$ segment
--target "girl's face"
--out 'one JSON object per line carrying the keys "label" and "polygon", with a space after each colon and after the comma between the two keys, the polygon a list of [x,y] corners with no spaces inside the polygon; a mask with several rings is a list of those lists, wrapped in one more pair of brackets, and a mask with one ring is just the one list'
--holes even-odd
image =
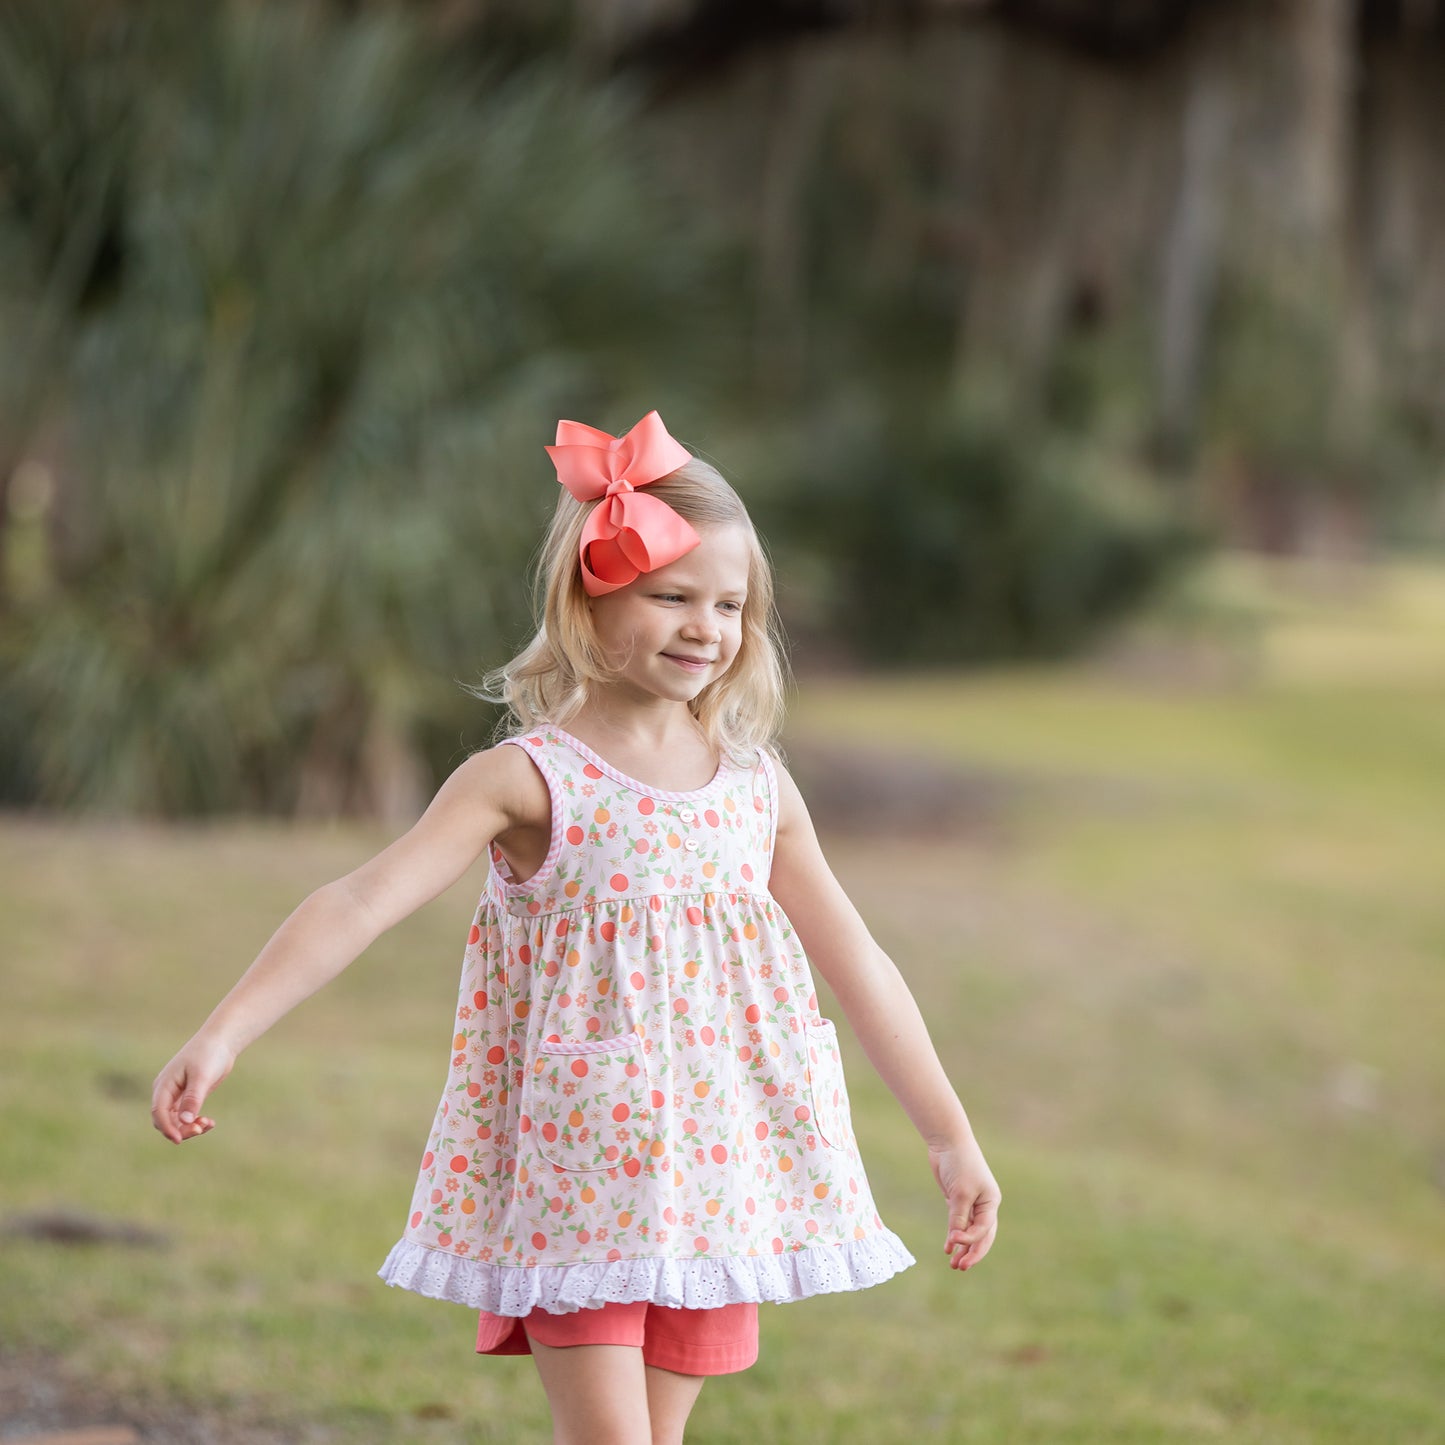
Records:
{"label": "girl's face", "polygon": [[669,565],[641,575],[627,586],[587,601],[598,639],[610,662],[624,669],[616,685],[636,690],[636,695],[686,703],[727,670],[739,650],[749,571],[749,537],[742,525],[698,528],[702,541],[688,553]]}

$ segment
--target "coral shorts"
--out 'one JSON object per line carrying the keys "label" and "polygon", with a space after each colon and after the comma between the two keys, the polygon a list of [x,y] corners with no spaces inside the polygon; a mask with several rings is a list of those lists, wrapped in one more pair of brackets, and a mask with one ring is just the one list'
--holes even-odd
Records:
{"label": "coral shorts", "polygon": [[687,1375],[706,1376],[739,1372],[755,1363],[760,1349],[757,1304],[737,1303],[708,1309],[673,1308],[644,1302],[610,1304],[560,1315],[535,1309],[525,1317],[504,1317],[481,1310],[475,1352],[498,1355],[531,1354],[530,1341],[553,1347],[605,1344],[641,1347],[645,1364]]}

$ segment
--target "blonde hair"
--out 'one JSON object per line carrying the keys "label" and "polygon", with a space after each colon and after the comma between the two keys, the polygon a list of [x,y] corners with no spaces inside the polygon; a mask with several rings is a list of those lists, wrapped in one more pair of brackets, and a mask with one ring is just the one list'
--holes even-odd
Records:
{"label": "blonde hair", "polygon": [[[748,538],[749,566],[740,647],[729,669],[686,704],[712,747],[737,762],[753,762],[760,744],[776,751],[785,709],[785,639],[777,613],[771,561],[739,495],[713,466],[697,457],[647,487],[647,493],[664,501],[696,528],[730,525],[743,526]],[[508,708],[493,740],[548,722],[561,726],[588,701],[590,683],[608,683],[618,675],[598,644],[582,580],[579,551],[584,523],[597,502],[581,503],[560,487],[557,507],[540,551],[533,591],[538,630],[530,643],[511,661],[484,674],[482,686],[466,689],[482,699]]]}

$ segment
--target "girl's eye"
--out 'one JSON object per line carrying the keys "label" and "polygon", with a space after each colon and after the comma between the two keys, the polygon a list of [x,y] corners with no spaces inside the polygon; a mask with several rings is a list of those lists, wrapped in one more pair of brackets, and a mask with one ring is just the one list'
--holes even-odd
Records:
{"label": "girl's eye", "polygon": [[[658,600],[673,602],[681,602],[686,600],[681,594],[656,594]],[[734,612],[741,612],[742,604],[734,602],[725,602],[720,605]]]}

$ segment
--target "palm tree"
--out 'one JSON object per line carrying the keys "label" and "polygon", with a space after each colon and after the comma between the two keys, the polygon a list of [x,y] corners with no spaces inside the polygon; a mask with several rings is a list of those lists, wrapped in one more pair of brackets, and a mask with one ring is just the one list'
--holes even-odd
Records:
{"label": "palm tree", "polygon": [[[524,570],[555,494],[541,449],[547,420],[569,413],[627,425],[644,398],[684,419],[720,374],[719,344],[695,345],[698,324],[725,342],[729,330],[705,286],[711,254],[647,164],[623,91],[575,84],[561,65],[463,73],[402,14],[329,21],[319,10],[236,4],[180,13],[160,3],[103,12],[37,0],[8,10],[0,27],[0,78],[25,74],[28,88],[0,87],[0,255],[26,257],[2,295],[1,375],[10,381],[0,451],[43,460],[54,480],[43,518],[45,567],[0,612],[0,728],[8,735],[6,792],[55,804],[174,813],[230,808],[415,813],[426,785],[422,725],[459,735],[482,720],[456,683],[522,642],[529,612]],[[65,149],[85,164],[47,171],[55,115],[66,115]],[[13,340],[30,333],[51,338],[31,372]]]}

